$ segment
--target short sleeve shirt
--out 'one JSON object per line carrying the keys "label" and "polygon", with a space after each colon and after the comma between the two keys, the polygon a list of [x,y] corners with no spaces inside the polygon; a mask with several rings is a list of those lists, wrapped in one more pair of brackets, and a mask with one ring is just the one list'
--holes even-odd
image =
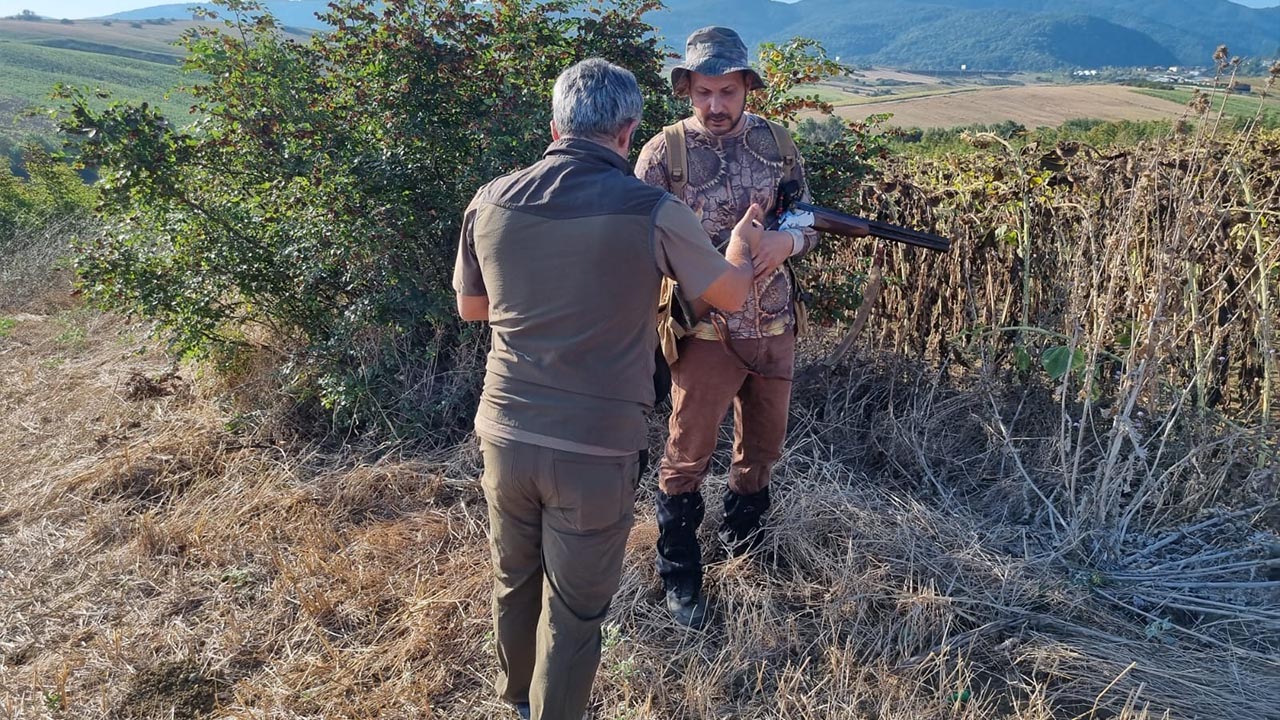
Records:
{"label": "short sleeve shirt", "polygon": [[701,294],[731,266],[711,244],[693,212],[669,194],[631,177],[626,160],[608,148],[585,140],[572,139],[555,142],[540,162],[482,187],[465,212],[452,285],[460,296],[487,296],[493,343],[486,363],[485,385],[476,419],[476,432],[491,439],[509,439],[576,452],[619,454],[635,452],[646,445],[644,413],[652,405],[657,296],[664,275]]}

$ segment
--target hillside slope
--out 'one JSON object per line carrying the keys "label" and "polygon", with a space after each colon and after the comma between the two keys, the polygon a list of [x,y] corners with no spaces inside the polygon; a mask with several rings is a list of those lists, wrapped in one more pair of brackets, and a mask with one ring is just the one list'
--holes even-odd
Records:
{"label": "hillside slope", "polygon": [[[1257,57],[1280,53],[1280,8],[1253,9],[1225,0],[1205,0],[1193,4],[1184,0],[885,0],[801,0],[792,4],[767,0],[667,0],[665,9],[650,13],[650,18],[671,46],[679,48],[691,30],[713,23],[738,28],[749,44],[801,36],[819,38],[832,53],[849,61],[934,69],[960,66],[994,70],[1036,70],[1077,67],[1177,64],[1205,65],[1218,45],[1226,43],[1235,53]],[[269,0],[265,5],[287,26],[318,28],[324,26],[315,15],[328,9],[324,0]],[[190,4],[166,4],[120,13],[111,17],[132,20],[161,17],[190,19]]]}
{"label": "hillside slope", "polygon": [[[315,16],[328,11],[329,0],[267,0],[264,4],[282,25],[301,28],[320,28],[324,25]],[[199,7],[214,11],[224,16],[231,14],[226,8],[207,3],[192,2],[163,4],[111,14],[110,18],[128,20],[142,20],[154,18],[165,18],[189,20],[193,18],[192,8]]]}
{"label": "hillside slope", "polygon": [[181,118],[187,114],[189,100],[171,92],[184,82],[180,65],[181,51],[173,44],[191,23],[139,24],[136,28],[126,22],[80,21],[73,22],[0,20],[0,73],[6,78],[0,85],[0,103],[6,122],[0,124],[0,140],[15,142],[32,134],[48,139],[52,136],[53,126],[39,109],[51,105],[50,94],[57,83],[103,91],[117,99],[149,102],[162,107],[170,117]]}
{"label": "hillside slope", "polygon": [[47,144],[53,142],[54,128],[42,108],[51,105],[50,94],[56,83],[106,92],[111,97],[94,100],[102,104],[111,100],[145,101],[162,108],[167,117],[179,123],[190,117],[191,98],[179,89],[193,80],[181,70],[183,50],[175,44],[184,33],[197,25],[192,21],[156,22],[105,20],[52,21],[0,20],[0,141],[0,155],[16,144],[34,138]]}
{"label": "hillside slope", "polygon": [[847,61],[898,65],[919,68],[973,67],[996,70],[1155,64],[1208,64],[1216,45],[1226,43],[1237,53],[1252,56],[1272,56],[1280,49],[1280,9],[1250,9],[1222,0],[1189,3],[1176,0],[1105,2],[1101,0],[900,0],[803,0],[791,5],[761,0],[739,3],[703,3],[696,0],[668,0],[666,10],[652,14],[663,35],[676,46],[693,28],[712,23],[734,26],[752,43],[801,35],[820,39],[831,52]]}

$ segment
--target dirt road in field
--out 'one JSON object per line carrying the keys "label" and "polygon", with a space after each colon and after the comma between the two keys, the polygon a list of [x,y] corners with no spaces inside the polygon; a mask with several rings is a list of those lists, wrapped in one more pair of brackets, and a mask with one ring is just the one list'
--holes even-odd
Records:
{"label": "dirt road in field", "polygon": [[943,127],[1014,120],[1030,128],[1059,125],[1066,120],[1077,118],[1093,118],[1107,120],[1146,120],[1178,117],[1186,109],[1177,103],[1143,95],[1129,88],[1115,85],[1083,85],[1079,86],[1031,86],[966,90],[948,94],[841,106],[835,111],[843,117],[861,119],[875,113],[894,113],[888,124],[901,127]]}

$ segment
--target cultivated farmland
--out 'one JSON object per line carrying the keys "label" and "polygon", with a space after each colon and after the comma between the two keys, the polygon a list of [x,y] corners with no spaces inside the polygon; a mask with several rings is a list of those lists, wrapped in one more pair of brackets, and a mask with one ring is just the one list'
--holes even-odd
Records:
{"label": "cultivated farmland", "polygon": [[1185,113],[1185,106],[1168,99],[1147,96],[1132,88],[1113,85],[1034,85],[1029,86],[990,88],[964,88],[909,98],[866,101],[857,104],[837,105],[836,113],[843,117],[858,120],[877,113],[894,113],[889,125],[904,127],[946,127],[1011,120],[1029,127],[1056,126],[1070,119],[1089,118],[1112,120],[1152,120],[1176,118]]}

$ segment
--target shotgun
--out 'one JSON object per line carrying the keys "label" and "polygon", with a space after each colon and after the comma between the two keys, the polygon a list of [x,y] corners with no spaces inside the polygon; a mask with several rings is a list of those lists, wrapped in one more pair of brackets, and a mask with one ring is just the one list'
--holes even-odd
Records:
{"label": "shotgun", "polygon": [[[799,200],[800,183],[794,179],[779,183],[776,202],[766,229],[774,230],[811,227],[818,231],[840,236],[860,238],[869,236],[898,242],[939,252],[947,252],[950,247],[950,240],[937,235],[864,218],[817,206]],[[679,324],[690,329],[708,315],[712,307],[700,299],[687,300],[676,291],[671,312]]]}
{"label": "shotgun", "polygon": [[950,240],[934,234],[893,225],[816,206],[799,200],[799,183],[794,180],[780,182],[772,220],[768,229],[812,228],[818,231],[841,236],[859,238],[869,236],[902,243],[939,252],[947,252],[950,247]]}

